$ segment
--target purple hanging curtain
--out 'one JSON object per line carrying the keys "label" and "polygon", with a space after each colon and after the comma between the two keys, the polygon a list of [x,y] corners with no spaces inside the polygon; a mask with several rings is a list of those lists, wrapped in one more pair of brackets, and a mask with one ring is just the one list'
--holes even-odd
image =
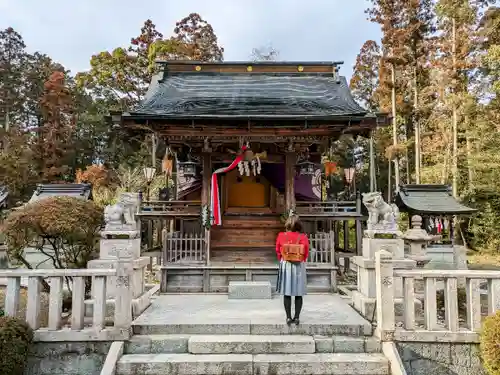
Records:
{"label": "purple hanging curtain", "polygon": [[[294,180],[295,188],[295,199],[301,201],[317,201],[321,200],[321,173],[318,168],[314,176],[296,175]],[[262,163],[262,169],[261,173],[280,193],[284,193],[285,187],[285,177],[286,173],[284,164],[272,163]]]}

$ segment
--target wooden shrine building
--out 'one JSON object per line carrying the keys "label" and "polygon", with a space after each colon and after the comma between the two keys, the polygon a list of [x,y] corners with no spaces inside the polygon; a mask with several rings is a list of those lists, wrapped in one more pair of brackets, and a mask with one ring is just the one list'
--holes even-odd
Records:
{"label": "wooden shrine building", "polygon": [[438,184],[411,184],[400,186],[395,201],[401,212],[407,212],[410,222],[413,215],[418,215],[422,217],[423,227],[428,233],[441,236],[441,241],[450,243],[454,242],[454,235],[453,218],[457,216],[468,216],[477,212],[477,209],[465,206],[453,197],[451,186]]}
{"label": "wooden shrine building", "polygon": [[[342,231],[346,250],[355,250],[360,244],[362,215],[359,194],[355,194],[342,201],[325,201],[323,191],[322,156],[342,134],[369,137],[373,128],[386,124],[386,117],[368,113],[353,99],[345,78],[338,75],[339,63],[281,62],[243,62],[205,63],[189,61],[159,62],[159,72],[154,76],[144,100],[132,112],[112,114],[113,121],[128,129],[153,133],[165,142],[176,156],[176,200],[143,200],[139,215],[146,221],[160,220],[164,223],[163,230],[150,230],[150,237],[162,233],[163,257],[162,291],[226,291],[230,280],[275,280],[277,267],[275,251],[275,236],[283,227],[283,219],[292,211],[300,215],[310,236],[309,283],[312,290],[329,290],[335,287],[335,247],[339,246],[339,235]],[[356,223],[357,243],[350,246],[348,220]]]}

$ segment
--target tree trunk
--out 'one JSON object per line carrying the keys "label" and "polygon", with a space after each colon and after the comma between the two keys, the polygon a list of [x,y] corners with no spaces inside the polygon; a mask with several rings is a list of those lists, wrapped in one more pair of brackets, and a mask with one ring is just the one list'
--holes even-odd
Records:
{"label": "tree trunk", "polygon": [[417,77],[417,64],[415,63],[413,80],[414,108],[413,118],[415,137],[415,174],[416,184],[421,184],[421,162],[420,137],[421,139],[420,132],[420,128],[418,114],[418,89],[417,82],[418,84]]}
{"label": "tree trunk", "polygon": [[152,151],[151,155],[152,159],[152,167],[155,168],[156,168],[156,152],[157,146],[156,141],[156,137],[155,133],[152,133],[151,138],[152,147],[151,151]]}
{"label": "tree trunk", "polygon": [[444,153],[443,164],[442,173],[441,184],[445,184],[447,181],[449,176],[448,169],[448,164],[450,152],[450,145],[449,142],[446,148],[446,152]]}
{"label": "tree trunk", "polygon": [[[454,95],[452,105],[452,136],[453,140],[452,163],[452,189],[453,197],[457,198],[458,192],[458,133],[456,100]],[[456,46],[456,22],[455,17],[452,21],[452,50],[453,72],[453,81],[456,81]],[[455,95],[456,93],[456,82],[452,90]]]}
{"label": "tree trunk", "polygon": [[392,190],[392,161],[390,158],[388,161],[388,183],[387,202],[389,203],[391,202]]}
{"label": "tree trunk", "polygon": [[410,161],[409,157],[408,140],[408,129],[406,125],[405,126],[405,140],[406,144],[405,151],[405,165],[406,183],[409,184],[411,183],[410,170]]}
{"label": "tree trunk", "polygon": [[[472,146],[470,132],[467,130],[466,133],[466,146],[467,160],[468,182],[468,188],[469,192],[473,190],[474,188],[474,173],[472,164],[471,160],[472,156]],[[467,120],[466,123],[467,128],[468,128],[469,125]]]}
{"label": "tree trunk", "polygon": [[[396,152],[396,150],[398,143],[398,137],[396,111],[396,84],[395,69],[394,64],[391,64],[391,100],[392,108],[393,142],[394,147]],[[400,181],[399,168],[399,158],[396,153],[396,155],[394,158],[395,166],[394,170],[395,180],[395,191],[399,190]]]}
{"label": "tree trunk", "polygon": [[6,132],[9,132],[10,128],[10,120],[9,109],[8,106],[6,111],[5,118],[5,128]]}

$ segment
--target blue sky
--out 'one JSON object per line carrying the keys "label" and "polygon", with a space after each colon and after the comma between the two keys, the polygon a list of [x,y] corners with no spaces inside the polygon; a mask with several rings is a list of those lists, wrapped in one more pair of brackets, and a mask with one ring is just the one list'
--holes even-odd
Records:
{"label": "blue sky", "polygon": [[366,39],[380,39],[380,27],[367,21],[364,11],[368,4],[366,0],[250,0],[246,1],[236,0],[147,0],[143,1],[131,0],[0,0],[0,28],[13,27],[22,35],[30,52],[39,51],[49,55],[74,73],[88,69],[91,55],[104,50],[111,50],[119,46],[126,46],[132,36],[138,35],[144,20],[150,18],[164,35],[170,35],[176,22],[192,12],[197,12],[213,26],[221,44],[225,49],[225,60],[249,60],[253,48],[272,44],[280,53],[279,60],[322,61],[344,60],[345,64],[340,70],[341,74],[350,77],[357,53]]}

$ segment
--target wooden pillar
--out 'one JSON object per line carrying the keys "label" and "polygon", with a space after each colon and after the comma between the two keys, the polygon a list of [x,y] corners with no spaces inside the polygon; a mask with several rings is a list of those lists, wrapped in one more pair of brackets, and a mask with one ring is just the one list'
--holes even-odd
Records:
{"label": "wooden pillar", "polygon": [[349,251],[349,222],[348,220],[344,220],[343,223],[343,229],[344,247],[344,251],[347,252]]}
{"label": "wooden pillar", "polygon": [[201,197],[202,205],[210,205],[210,188],[212,169],[211,154],[205,151],[202,155],[202,169],[203,173],[202,178],[202,188]]}
{"label": "wooden pillar", "polygon": [[[202,181],[202,189],[201,196],[202,206],[206,206],[210,207],[210,198],[211,182],[212,170],[211,155],[208,149],[202,153],[202,166],[203,170]],[[206,251],[206,264],[210,266],[210,230],[202,227],[202,232],[203,230],[205,235]]]}
{"label": "wooden pillar", "polygon": [[335,236],[334,239],[334,245],[336,250],[340,248],[340,240],[339,242],[340,228],[339,221],[335,220],[334,222],[334,226],[333,228]]}
{"label": "wooden pillar", "polygon": [[285,155],[285,204],[286,212],[289,212],[295,205],[295,188],[294,184],[295,178],[295,174],[296,156],[295,152],[288,151]]}
{"label": "wooden pillar", "polygon": [[455,245],[455,226],[454,228],[455,220],[455,216],[450,216],[448,217],[449,225],[449,239],[452,245]]}

